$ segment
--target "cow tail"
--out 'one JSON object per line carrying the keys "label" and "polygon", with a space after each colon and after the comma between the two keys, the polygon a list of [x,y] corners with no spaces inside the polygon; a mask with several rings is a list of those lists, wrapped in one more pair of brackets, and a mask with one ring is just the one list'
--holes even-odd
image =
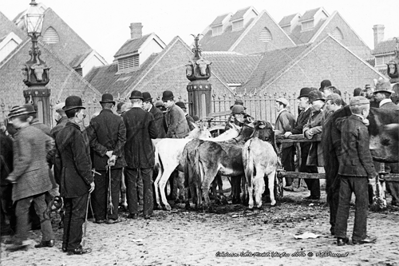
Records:
{"label": "cow tail", "polygon": [[251,181],[252,183],[253,177],[253,172],[254,164],[251,151],[250,152],[250,147],[252,142],[251,140],[247,148],[244,149],[243,159],[246,160],[246,165],[244,170],[246,179],[248,183],[248,186],[252,186]]}

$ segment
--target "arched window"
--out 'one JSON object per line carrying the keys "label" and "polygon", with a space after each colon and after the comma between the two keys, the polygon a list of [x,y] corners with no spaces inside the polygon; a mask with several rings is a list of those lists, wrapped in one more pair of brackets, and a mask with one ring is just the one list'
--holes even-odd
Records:
{"label": "arched window", "polygon": [[344,39],[342,32],[337,26],[333,31],[332,34],[332,36],[336,39],[340,41]]}
{"label": "arched window", "polygon": [[260,41],[265,42],[265,43],[270,42],[273,38],[272,39],[272,35],[271,33],[267,27],[263,28],[263,29],[260,34]]}
{"label": "arched window", "polygon": [[45,32],[43,35],[43,41],[48,44],[54,44],[59,42],[59,36],[55,29],[53,27],[49,27]]}

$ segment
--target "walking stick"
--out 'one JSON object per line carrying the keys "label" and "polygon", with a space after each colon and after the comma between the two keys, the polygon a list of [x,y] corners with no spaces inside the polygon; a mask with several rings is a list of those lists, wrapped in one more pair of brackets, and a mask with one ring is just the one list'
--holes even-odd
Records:
{"label": "walking stick", "polygon": [[108,194],[108,208],[107,208],[109,213],[112,214],[113,214],[113,209],[114,207],[112,202],[112,198],[111,181],[112,174],[111,171],[111,164],[108,164],[107,167],[109,175],[109,179]]}
{"label": "walking stick", "polygon": [[82,247],[84,247],[86,243],[85,244],[86,240],[87,225],[88,219],[88,213],[91,196],[91,193],[89,193],[87,202],[85,217],[85,221],[83,234],[82,241]]}

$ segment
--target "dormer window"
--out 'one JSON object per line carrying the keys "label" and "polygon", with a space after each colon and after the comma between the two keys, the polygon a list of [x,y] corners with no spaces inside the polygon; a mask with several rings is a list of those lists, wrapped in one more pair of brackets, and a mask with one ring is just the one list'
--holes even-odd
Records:
{"label": "dormer window", "polygon": [[308,21],[302,22],[302,31],[305,31],[312,30],[314,26],[314,22],[315,21],[312,20]]}
{"label": "dormer window", "polygon": [[135,55],[134,55],[118,59],[118,70],[121,71],[125,70],[132,69],[139,67],[139,55],[137,54]]}
{"label": "dormer window", "polygon": [[238,20],[240,21],[236,21],[232,23],[232,30],[234,31],[238,31],[242,29],[243,29],[244,25],[244,20]]}
{"label": "dormer window", "polygon": [[221,35],[223,32],[223,25],[219,25],[221,26],[213,27],[212,30],[212,36],[214,36]]}

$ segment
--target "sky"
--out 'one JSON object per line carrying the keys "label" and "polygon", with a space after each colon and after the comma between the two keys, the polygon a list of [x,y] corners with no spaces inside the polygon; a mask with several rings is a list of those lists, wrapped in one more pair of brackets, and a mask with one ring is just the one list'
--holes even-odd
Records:
{"label": "sky", "polygon": [[[130,36],[129,24],[133,22],[141,22],[143,26],[143,34],[155,33],[167,44],[176,36],[181,37],[187,44],[191,45],[193,41],[191,34],[201,33],[217,16],[228,13],[233,13],[240,9],[252,6],[260,13],[264,9],[277,23],[285,16],[296,13],[304,14],[308,10],[322,7],[331,15],[334,11],[338,11],[351,27],[370,48],[374,49],[372,26],[378,24],[383,24],[385,28],[385,39],[392,38],[399,35],[399,27],[397,10],[398,0],[382,0],[378,1],[352,0],[280,0],[276,1],[266,0],[146,0],[46,0],[42,1],[37,0],[55,11],[68,25],[109,63],[113,62],[113,56]],[[0,0],[0,11],[10,19],[14,19],[16,15],[29,7],[30,0]]]}

